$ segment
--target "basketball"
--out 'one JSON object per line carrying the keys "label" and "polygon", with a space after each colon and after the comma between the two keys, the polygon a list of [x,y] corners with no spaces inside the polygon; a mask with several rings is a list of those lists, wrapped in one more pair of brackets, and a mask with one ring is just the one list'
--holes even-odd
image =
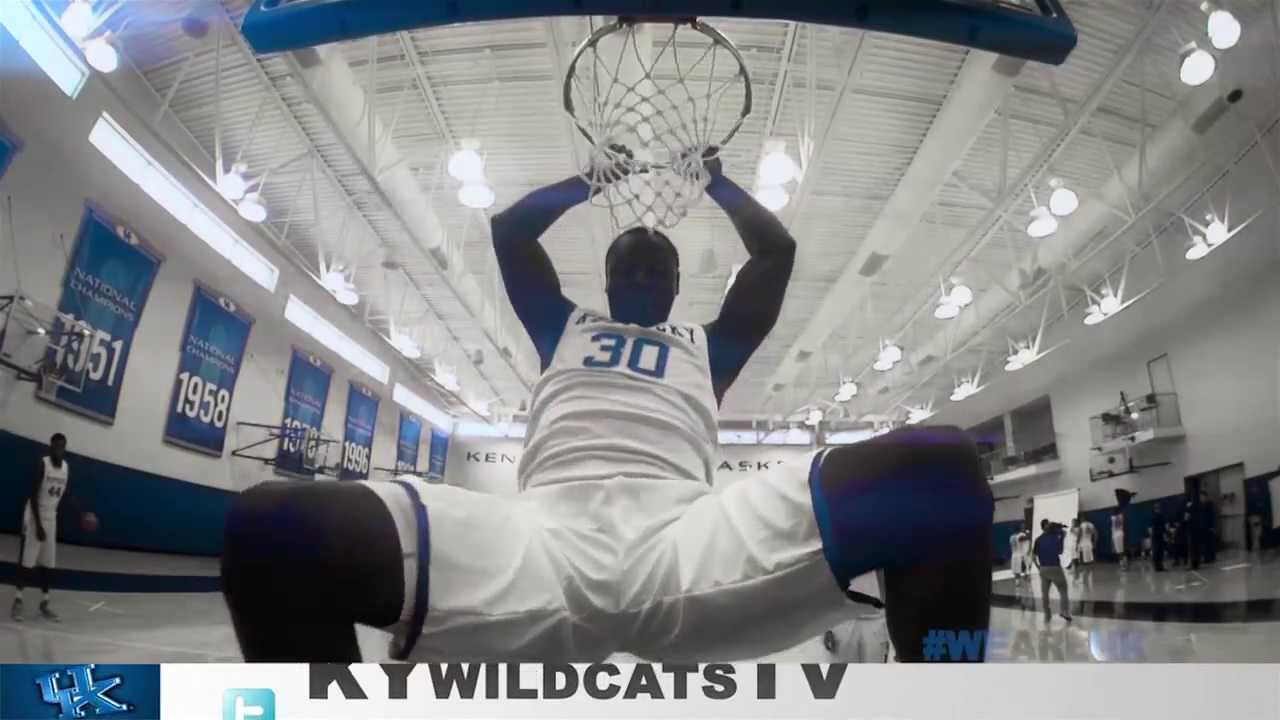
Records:
{"label": "basketball", "polygon": [[84,532],[89,533],[95,533],[99,527],[99,521],[95,513],[89,512],[81,514],[81,527]]}

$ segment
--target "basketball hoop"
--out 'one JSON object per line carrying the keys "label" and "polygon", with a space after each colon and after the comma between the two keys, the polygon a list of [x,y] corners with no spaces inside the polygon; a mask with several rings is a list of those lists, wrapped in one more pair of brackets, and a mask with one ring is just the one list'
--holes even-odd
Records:
{"label": "basketball hoop", "polygon": [[[592,203],[609,209],[617,227],[673,228],[701,198],[710,179],[702,160],[709,149],[723,147],[737,134],[752,109],[752,90],[748,69],[738,49],[720,31],[697,19],[671,20],[623,18],[597,29],[575,52],[567,71],[563,92],[564,107],[591,148],[589,162],[582,175],[592,189]],[[648,29],[662,24],[670,27],[665,39],[655,47]],[[741,102],[739,111],[721,113]]]}

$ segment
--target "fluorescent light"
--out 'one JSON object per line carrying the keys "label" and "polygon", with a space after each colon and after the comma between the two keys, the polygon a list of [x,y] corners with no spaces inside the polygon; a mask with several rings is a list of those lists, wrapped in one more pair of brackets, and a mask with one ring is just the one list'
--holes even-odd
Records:
{"label": "fluorescent light", "polygon": [[118,53],[104,35],[91,40],[83,46],[85,58],[89,65],[99,72],[104,73],[114,72],[118,68],[119,62]]}
{"label": "fluorescent light", "polygon": [[950,301],[950,296],[943,299],[935,309],[934,314],[934,318],[942,320],[948,320],[956,318],[959,314],[961,310],[960,306]]}
{"label": "fluorescent light", "polygon": [[949,294],[950,302],[962,308],[966,307],[972,303],[974,298],[972,290],[967,286],[962,283],[957,282]]}
{"label": "fluorescent light", "polygon": [[406,409],[428,420],[434,428],[448,434],[453,432],[454,422],[452,416],[422,398],[408,388],[396,382],[393,389],[393,400]]}
{"label": "fluorescent light", "polygon": [[88,77],[89,71],[79,53],[35,4],[35,0],[0,0],[0,23],[50,79],[70,98],[75,99]]}
{"label": "fluorescent light", "polygon": [[[89,135],[89,141],[120,170],[177,220],[218,253],[269,292],[275,291],[279,275],[279,269],[222,222],[211,210],[197,199],[156,161],[107,113],[103,113]],[[0,6],[8,4],[0,1]]]}
{"label": "fluorescent light", "polygon": [[469,437],[507,438],[522,439],[526,436],[527,426],[523,423],[494,424],[475,422],[458,422],[455,427],[455,432],[458,436]]}
{"label": "fluorescent light", "polygon": [[384,384],[389,381],[389,368],[387,364],[341,331],[295,296],[290,295],[284,314],[287,320],[329,349],[371,377]]}
{"label": "fluorescent light", "polygon": [[883,357],[879,357],[872,366],[876,371],[885,372],[892,370],[895,364]]}
{"label": "fluorescent light", "polygon": [[1122,302],[1112,291],[1105,290],[1099,304],[1099,308],[1103,315],[1109,316],[1114,314],[1121,309]]}

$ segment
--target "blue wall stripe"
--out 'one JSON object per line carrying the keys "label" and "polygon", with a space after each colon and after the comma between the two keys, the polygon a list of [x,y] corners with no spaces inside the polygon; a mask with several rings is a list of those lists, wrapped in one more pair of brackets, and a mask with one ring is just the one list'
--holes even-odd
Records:
{"label": "blue wall stripe", "polygon": [[[50,584],[53,589],[129,593],[209,593],[221,591],[220,576],[154,575],[104,572],[68,569],[54,569],[50,574]],[[0,562],[0,583],[11,584],[15,583],[17,566],[14,562]]]}
{"label": "blue wall stripe", "polygon": [[[65,515],[59,518],[58,536],[60,541],[96,547],[186,555],[217,556],[222,553],[224,521],[235,493],[97,460],[69,451],[68,460],[71,465],[70,492],[86,509],[96,513],[100,521],[99,531],[92,535],[83,532],[75,518]],[[20,531],[22,505],[28,497],[45,444],[0,430],[0,458],[4,458],[7,471],[0,483],[0,531],[16,533]],[[75,438],[70,436],[69,445],[74,448]],[[62,503],[62,510],[69,510],[69,503]]]}

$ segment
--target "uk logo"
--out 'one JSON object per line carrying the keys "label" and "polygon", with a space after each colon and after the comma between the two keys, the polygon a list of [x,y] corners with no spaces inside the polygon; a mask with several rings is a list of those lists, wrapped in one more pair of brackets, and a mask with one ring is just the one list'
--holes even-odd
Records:
{"label": "uk logo", "polygon": [[124,682],[119,676],[95,678],[93,672],[95,664],[69,666],[64,670],[37,676],[36,683],[40,689],[44,704],[59,706],[59,718],[84,718],[90,716],[106,716],[130,711],[132,706],[115,699],[109,694]]}

